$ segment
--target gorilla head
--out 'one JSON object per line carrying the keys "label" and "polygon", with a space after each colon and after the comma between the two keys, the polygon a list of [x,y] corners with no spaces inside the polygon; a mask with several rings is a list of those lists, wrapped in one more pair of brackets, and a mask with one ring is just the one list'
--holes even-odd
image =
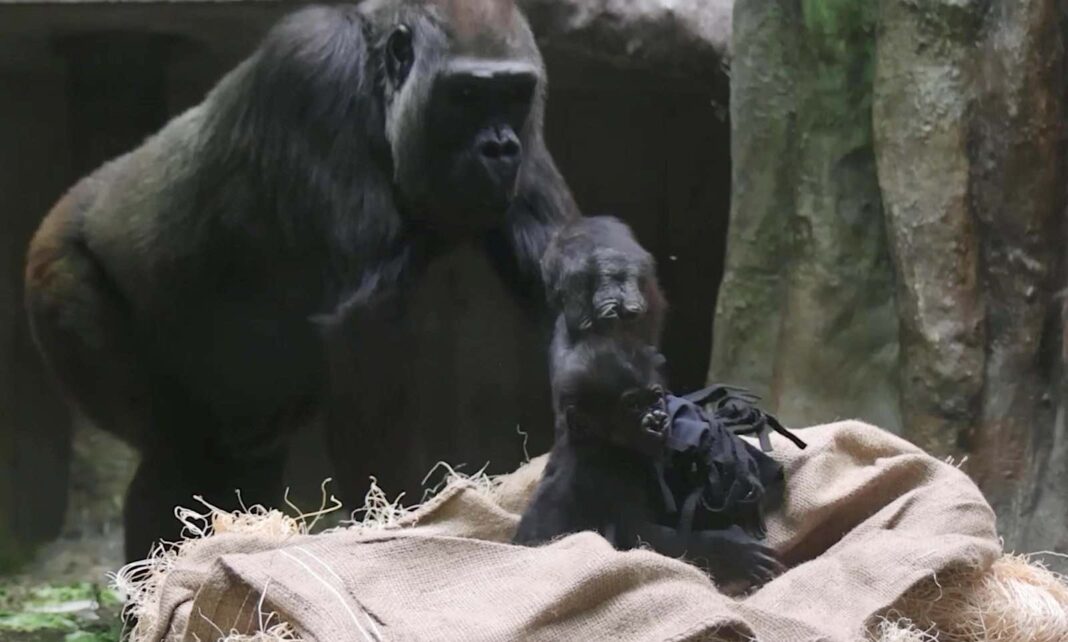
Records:
{"label": "gorilla head", "polygon": [[526,151],[540,127],[544,87],[542,62],[532,34],[524,18],[510,0],[430,0],[399,3],[375,0],[362,7],[374,34],[370,43],[379,62],[377,78],[384,117],[384,135],[392,159],[394,182],[403,205],[411,217],[433,217],[428,223],[480,227],[498,223],[514,198]]}
{"label": "gorilla head", "polygon": [[653,346],[606,336],[590,335],[572,346],[556,341],[551,357],[552,386],[557,418],[558,436],[566,432],[574,443],[600,443],[655,453],[663,442],[658,428],[645,420],[664,396],[662,369],[666,360]]}
{"label": "gorilla head", "polygon": [[[207,101],[215,118],[207,129],[221,134],[221,142],[210,147],[222,151],[240,142],[232,159],[258,155],[260,197],[285,220],[301,209],[314,219],[322,213],[396,211],[405,221],[469,235],[493,227],[517,227],[512,205],[548,182],[563,184],[543,143],[541,128],[545,91],[543,62],[528,24],[512,0],[368,0],[360,4],[304,8],[288,16],[271,30],[259,50]],[[534,218],[544,223],[547,211],[575,209],[565,185],[544,197],[536,195],[527,199]],[[364,219],[355,233],[364,237],[369,226],[386,235],[403,223],[379,214]],[[327,224],[336,237],[336,219]]]}

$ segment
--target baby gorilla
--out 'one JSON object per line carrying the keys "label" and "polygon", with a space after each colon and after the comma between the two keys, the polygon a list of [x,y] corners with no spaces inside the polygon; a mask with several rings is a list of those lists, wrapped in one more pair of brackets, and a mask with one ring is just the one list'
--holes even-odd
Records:
{"label": "baby gorilla", "polygon": [[[584,335],[578,342],[555,340],[552,361],[554,402],[557,412],[556,440],[541,481],[520,522],[514,542],[527,545],[540,544],[565,534],[588,530],[597,531],[622,551],[647,543],[664,555],[688,558],[714,577],[725,590],[762,585],[783,570],[773,551],[758,540],[764,536],[762,513],[765,486],[782,484],[782,470],[772,460],[731,433],[725,422],[706,419],[696,403],[664,393],[661,371],[664,359],[652,345],[597,333]],[[712,391],[723,396],[732,394],[728,388],[716,388]]]}

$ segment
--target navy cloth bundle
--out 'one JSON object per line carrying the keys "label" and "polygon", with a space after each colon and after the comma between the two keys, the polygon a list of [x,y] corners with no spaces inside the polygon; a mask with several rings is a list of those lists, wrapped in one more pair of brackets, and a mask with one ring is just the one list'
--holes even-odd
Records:
{"label": "navy cloth bundle", "polygon": [[[771,449],[768,433],[773,430],[781,433],[802,449],[805,443],[790,433],[773,417],[755,406],[756,397],[741,389],[716,385],[685,396],[665,395],[662,402],[666,419],[662,429],[664,437],[662,456],[657,460],[656,466],[664,515],[674,522],[665,525],[674,527],[682,535],[694,530],[724,529],[736,524],[760,539],[766,535],[765,510],[775,506],[781,498],[784,482],[783,468],[763,451]],[[740,434],[757,434],[763,450],[739,438]],[[703,404],[708,404],[710,413],[701,408]]]}

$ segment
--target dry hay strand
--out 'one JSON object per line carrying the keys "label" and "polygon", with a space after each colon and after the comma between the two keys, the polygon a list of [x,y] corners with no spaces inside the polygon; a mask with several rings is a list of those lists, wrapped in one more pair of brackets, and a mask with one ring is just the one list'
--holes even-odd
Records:
{"label": "dry hay strand", "polygon": [[1032,557],[1009,554],[996,561],[987,572],[978,572],[964,569],[943,573],[940,577],[921,582],[900,599],[888,616],[877,623],[872,639],[879,642],[1065,642],[1068,638],[1068,585],[1064,577],[1049,570],[1039,561]]}
{"label": "dry hay strand", "polygon": [[908,618],[901,617],[895,620],[887,619],[882,619],[877,622],[871,636],[872,642],[938,642],[938,635],[920,629]]}
{"label": "dry hay strand", "polygon": [[270,582],[266,585],[260,593],[260,597],[257,605],[258,625],[256,629],[247,633],[232,629],[228,632],[224,631],[213,622],[202,614],[200,614],[218,633],[218,642],[304,642],[291,625],[283,621],[274,621],[278,614],[265,612],[263,608]]}
{"label": "dry hay strand", "polygon": [[[247,507],[241,502],[241,510],[227,511],[212,505],[199,496],[194,498],[204,507],[199,510],[182,507],[175,508],[175,515],[182,525],[181,541],[156,544],[147,559],[127,564],[112,576],[112,586],[125,597],[124,620],[136,619],[137,625],[130,635],[130,642],[146,641],[147,634],[156,628],[163,582],[180,561],[206,539],[219,534],[241,534],[281,540],[310,533],[320,518],[341,508],[343,503],[327,493],[326,486],[332,480],[326,479],[322,485],[322,502],[318,510],[306,513],[290,502],[287,491],[285,500],[296,516],[259,505]],[[344,528],[370,532],[413,525],[409,518],[423,503],[409,506],[402,505],[403,493],[391,500],[372,476],[362,507],[353,512],[350,519],[323,533]],[[425,502],[453,484],[466,484],[477,492],[492,493],[498,484],[498,478],[487,476],[485,467],[468,476],[444,462],[438,462],[423,480]],[[219,642],[298,642],[302,640],[287,622],[278,622],[276,614],[262,612],[262,606],[267,590],[265,586],[261,596],[258,628],[252,632],[218,630]],[[444,469],[445,475],[436,485],[427,486],[428,480],[440,469]]]}
{"label": "dry hay strand", "polygon": [[237,633],[232,633],[220,638],[220,642],[302,642],[303,639],[298,636],[288,624],[282,623],[273,626],[264,631],[258,632],[248,635]]}
{"label": "dry hay strand", "polygon": [[[359,533],[414,526],[418,521],[412,517],[421,507],[448,488],[460,484],[470,487],[476,492],[491,495],[499,484],[499,477],[486,475],[487,464],[473,474],[466,474],[459,471],[463,464],[454,467],[444,461],[440,461],[431,468],[420,484],[424,489],[423,495],[419,504],[403,505],[404,493],[399,494],[392,501],[378,483],[375,477],[370,477],[370,487],[365,497],[363,506],[353,512],[350,519],[343,522],[331,531],[341,529],[354,530]],[[428,486],[431,478],[440,470],[444,470],[445,474],[437,483]]]}
{"label": "dry hay strand", "polygon": [[[261,505],[245,506],[238,493],[241,510],[226,511],[211,504],[198,495],[193,498],[204,507],[199,511],[184,507],[175,507],[175,517],[182,525],[181,540],[176,542],[162,542],[154,546],[146,559],[127,564],[112,576],[111,586],[124,597],[123,620],[136,619],[137,624],[129,637],[130,642],[143,641],[158,623],[163,582],[181,559],[210,537],[225,533],[250,535],[283,540],[294,536],[309,534],[321,517],[341,508],[342,504],[336,497],[327,494],[326,487],[331,480],[326,478],[322,485],[323,500],[318,511],[302,512],[289,501],[288,489],[284,501],[297,512],[294,517],[275,509],[269,509]],[[219,640],[226,642],[277,642],[296,641],[300,639],[286,622],[271,622],[277,616],[261,612],[258,630],[251,634],[219,631]],[[266,593],[266,586],[261,595],[260,608]]]}

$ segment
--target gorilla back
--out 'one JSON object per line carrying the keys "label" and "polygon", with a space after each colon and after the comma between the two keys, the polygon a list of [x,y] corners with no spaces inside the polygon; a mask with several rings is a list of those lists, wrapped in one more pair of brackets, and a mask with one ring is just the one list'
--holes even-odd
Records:
{"label": "gorilla back", "polygon": [[[26,302],[37,344],[70,400],[95,423],[136,444],[144,457],[125,502],[127,557],[145,556],[154,540],[178,535],[172,508],[199,493],[219,505],[231,504],[238,487],[246,502],[279,500],[286,439],[321,408],[328,379],[321,338],[309,317],[333,310],[348,293],[400,294],[435,258],[462,244],[479,248],[512,292],[536,304],[542,299],[538,260],[555,229],[578,214],[544,144],[541,125],[545,86],[543,66],[529,27],[510,0],[371,0],[354,6],[310,7],[290,15],[273,28],[256,52],[220,81],[200,105],[174,119],[141,147],[107,164],[74,186],[48,214],[30,245],[26,274]],[[350,422],[335,431],[369,436],[366,426]],[[389,345],[364,333],[352,352],[358,359],[361,345]],[[349,469],[354,453],[335,451],[341,468]]]}

